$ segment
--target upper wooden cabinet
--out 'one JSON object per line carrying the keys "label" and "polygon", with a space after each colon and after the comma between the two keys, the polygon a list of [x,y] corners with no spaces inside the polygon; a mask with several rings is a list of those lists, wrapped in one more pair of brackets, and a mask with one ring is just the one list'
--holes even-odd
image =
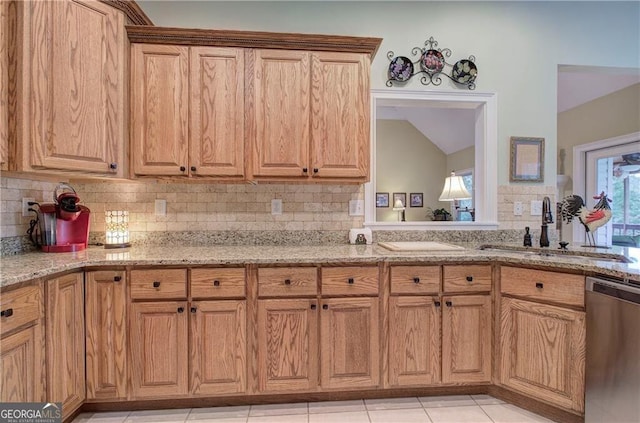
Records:
{"label": "upper wooden cabinet", "polygon": [[248,91],[249,140],[251,147],[251,177],[257,179],[296,179],[319,178],[360,182],[368,180],[369,168],[369,59],[367,54],[271,50],[248,51]]}
{"label": "upper wooden cabinet", "polygon": [[206,47],[191,47],[147,44],[132,44],[132,110],[131,127],[133,159],[133,173],[137,175],[194,176],[213,176],[225,178],[244,178],[244,88],[243,84],[244,56],[242,49]]}
{"label": "upper wooden cabinet", "polygon": [[10,2],[4,1],[0,3],[0,170],[7,170],[8,163],[9,129],[9,87],[8,83],[9,79],[9,39],[10,29],[9,10]]}
{"label": "upper wooden cabinet", "polygon": [[87,0],[66,0],[62,1],[44,1],[16,2],[19,27],[16,80],[10,82],[17,84],[15,143],[15,158],[10,169],[23,171],[42,170],[64,170],[103,175],[122,176],[125,165],[124,147],[126,139],[124,110],[126,50],[126,39],[123,14],[109,6],[97,1]]}

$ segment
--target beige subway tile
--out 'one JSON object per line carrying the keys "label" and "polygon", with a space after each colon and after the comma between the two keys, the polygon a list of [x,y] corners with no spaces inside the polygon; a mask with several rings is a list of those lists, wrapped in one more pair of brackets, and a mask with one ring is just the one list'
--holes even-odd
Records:
{"label": "beige subway tile", "polygon": [[313,202],[308,202],[310,203],[305,203],[303,206],[303,211],[310,212],[321,212],[322,210],[322,205],[321,203]]}
{"label": "beige subway tile", "polygon": [[285,223],[285,230],[303,230],[303,222],[299,221],[290,221]]}
{"label": "beige subway tile", "polygon": [[294,217],[293,220],[296,221],[313,221],[313,213],[305,212],[297,212],[293,213]]}
{"label": "beige subway tile", "polygon": [[188,223],[186,222],[167,222],[167,231],[184,231],[188,229]]}
{"label": "beige subway tile", "polygon": [[167,229],[167,223],[165,222],[156,222],[150,221],[148,222],[147,223],[147,231],[152,231],[150,232],[157,231],[166,231]]}
{"label": "beige subway tile", "polygon": [[191,202],[186,204],[186,210],[189,212],[206,212],[207,210],[207,203],[195,202]]}
{"label": "beige subway tile", "polygon": [[322,222],[313,221],[313,222],[306,221],[304,222],[303,223],[303,230],[322,230]]}
{"label": "beige subway tile", "polygon": [[246,225],[246,229],[250,231],[263,231],[268,229],[266,222],[247,222]]}

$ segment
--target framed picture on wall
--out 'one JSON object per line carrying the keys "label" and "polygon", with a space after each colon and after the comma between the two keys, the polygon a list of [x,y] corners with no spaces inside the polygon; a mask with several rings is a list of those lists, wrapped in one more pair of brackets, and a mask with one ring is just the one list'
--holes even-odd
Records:
{"label": "framed picture on wall", "polygon": [[376,193],[376,207],[378,208],[389,207],[389,193]]}
{"label": "framed picture on wall", "polygon": [[544,138],[516,137],[511,137],[510,142],[510,182],[544,182]]}
{"label": "framed picture on wall", "polygon": [[398,200],[400,200],[402,205],[402,207],[406,207],[407,204],[406,199],[406,193],[393,193],[393,207],[396,207],[396,204]]}
{"label": "framed picture on wall", "polygon": [[410,193],[410,207],[423,207],[423,193]]}

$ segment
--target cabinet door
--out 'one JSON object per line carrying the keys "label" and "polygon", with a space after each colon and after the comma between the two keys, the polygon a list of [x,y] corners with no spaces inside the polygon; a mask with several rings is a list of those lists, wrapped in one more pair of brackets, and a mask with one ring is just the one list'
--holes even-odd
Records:
{"label": "cabinet door", "polygon": [[132,374],[133,396],[137,398],[185,395],[188,391],[188,315],[185,302],[159,302],[155,303],[135,303],[131,304],[130,322],[132,353]]}
{"label": "cabinet door", "polygon": [[389,339],[389,378],[391,386],[423,385],[439,383],[440,379],[440,303],[437,297],[390,297]]}
{"label": "cabinet door", "polygon": [[9,7],[10,3],[7,0],[0,2],[0,170],[7,170],[8,164],[7,160],[8,156],[9,122],[9,87],[9,73],[8,69],[9,65],[9,28],[10,24],[9,17]]}
{"label": "cabinet door", "polygon": [[269,50],[256,50],[250,52],[249,67],[249,83],[253,85],[250,89],[249,111],[251,132],[249,137],[252,147],[252,175],[258,177],[307,177],[309,173],[309,137],[310,53],[301,51]]}
{"label": "cabinet door", "polygon": [[86,321],[86,383],[88,399],[122,399],[127,397],[127,368],[126,329],[127,319],[125,271],[94,271],[86,273],[85,301]]}
{"label": "cabinet door", "polygon": [[132,102],[131,135],[134,173],[138,175],[188,175],[188,122],[189,94],[188,83],[189,52],[188,47],[146,44],[131,44],[131,88]]}
{"label": "cabinet door", "polygon": [[2,339],[0,351],[0,402],[35,402],[44,401],[43,364],[43,341],[40,324],[33,326]]}
{"label": "cabinet door", "polygon": [[369,57],[363,54],[319,52],[312,54],[311,123],[311,158],[312,176],[322,178],[355,178],[363,181],[368,179],[370,154],[369,132],[370,128],[369,81],[370,68]]}
{"label": "cabinet door", "polygon": [[322,300],[321,321],[321,386],[326,389],[347,388],[376,387],[379,383],[379,342],[378,299],[374,298],[340,298]]}
{"label": "cabinet door", "polygon": [[317,306],[315,300],[305,299],[294,299],[290,300],[258,300],[258,372],[259,388],[260,392],[275,391],[306,391],[315,390],[317,386],[318,358],[317,331]]}
{"label": "cabinet door", "polygon": [[29,122],[31,145],[25,144],[25,155],[32,157],[30,163],[31,167],[82,171],[122,175],[125,132],[124,103],[125,59],[126,38],[122,13],[98,1],[84,0],[42,1],[30,2],[26,8],[30,26],[30,95]]}
{"label": "cabinet door", "polygon": [[191,364],[191,393],[196,394],[206,394],[210,395],[219,394],[242,393],[246,388],[246,301],[229,301],[210,301],[194,302],[190,304],[191,322],[191,344],[190,348]]}
{"label": "cabinet door", "polygon": [[46,344],[48,375],[47,382],[47,400],[51,402],[63,402],[63,420],[84,403],[85,395],[85,332],[83,282],[83,273],[75,273],[49,280],[47,284],[46,307]]}
{"label": "cabinet door", "polygon": [[443,383],[466,383],[489,382],[491,378],[492,341],[491,308],[491,297],[487,295],[480,295],[476,296],[451,296],[443,298],[444,305],[443,312],[442,379]]}
{"label": "cabinet door", "polygon": [[243,49],[205,47],[192,47],[190,53],[190,110],[189,171],[191,175],[204,176],[236,177],[240,178],[244,176],[244,55]]}
{"label": "cabinet door", "polygon": [[504,385],[538,399],[580,412],[584,411],[585,339],[585,317],[583,312],[542,304],[502,297],[501,309],[500,346],[500,382]]}

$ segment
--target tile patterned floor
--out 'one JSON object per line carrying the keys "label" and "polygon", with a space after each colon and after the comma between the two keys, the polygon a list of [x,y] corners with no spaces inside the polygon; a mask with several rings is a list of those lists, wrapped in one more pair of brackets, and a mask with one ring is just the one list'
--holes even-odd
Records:
{"label": "tile patterned floor", "polygon": [[461,395],[455,396],[411,397],[405,398],[300,403],[187,409],[122,412],[82,413],[72,423],[249,423],[550,423],[550,420],[487,395]]}

